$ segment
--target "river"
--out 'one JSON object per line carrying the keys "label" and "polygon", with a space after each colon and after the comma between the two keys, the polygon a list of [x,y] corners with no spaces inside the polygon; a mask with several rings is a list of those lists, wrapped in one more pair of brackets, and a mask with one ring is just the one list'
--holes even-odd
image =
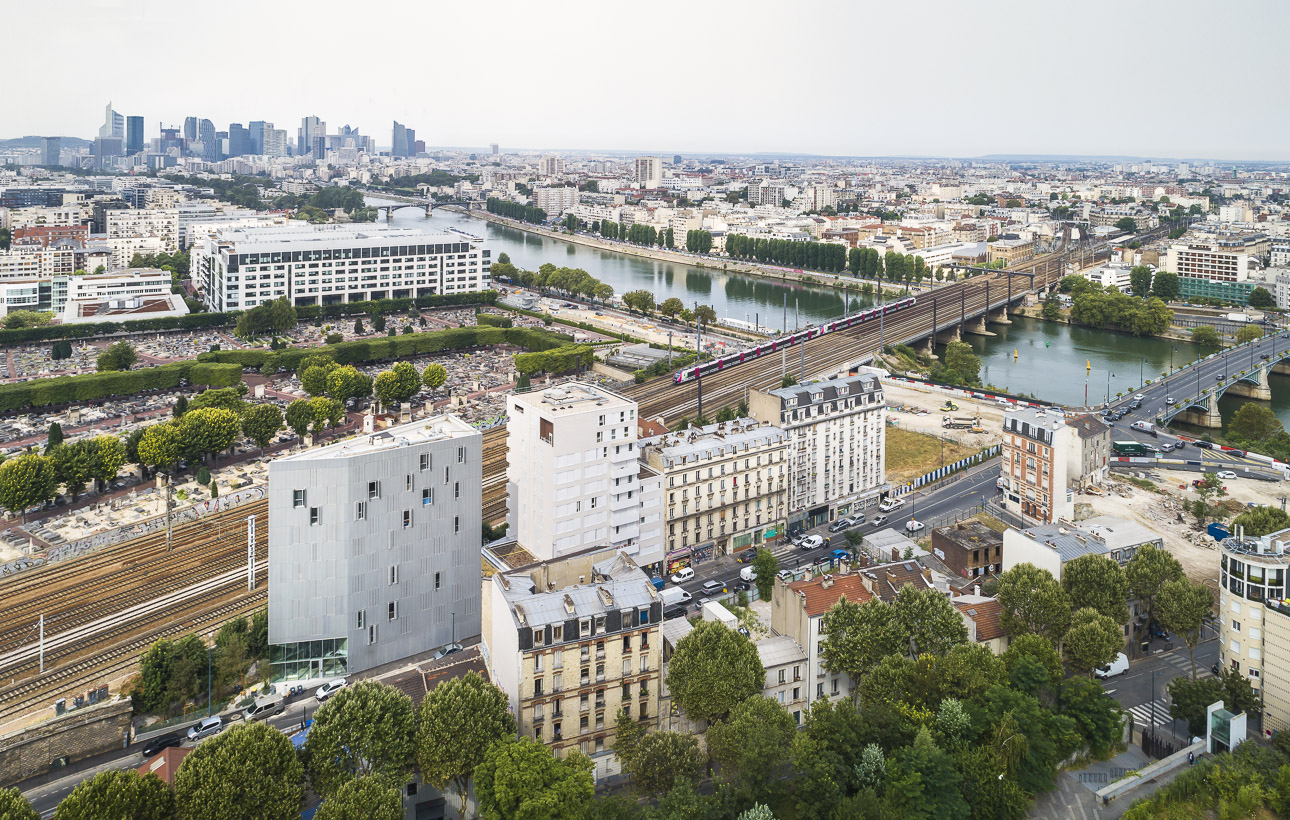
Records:
{"label": "river", "polygon": [[[616,294],[638,289],[650,290],[659,302],[674,296],[687,303],[711,304],[718,315],[754,322],[773,328],[795,327],[797,308],[804,324],[842,315],[842,295],[831,289],[780,284],[766,279],[612,252],[542,236],[449,211],[436,210],[429,219],[416,207],[395,211],[395,225],[425,225],[438,230],[455,227],[486,238],[495,258],[505,252],[518,268],[536,269],[548,261],[558,266],[580,268],[613,287]],[[1144,338],[1015,316],[1011,325],[988,325],[995,336],[964,336],[981,358],[983,382],[1061,404],[1080,405],[1091,404],[1137,389],[1142,378],[1158,377],[1172,365],[1179,366],[1208,351],[1189,343],[1157,338]],[[1290,376],[1271,375],[1272,410],[1290,429]],[[1245,399],[1235,397],[1219,399],[1225,421]],[[852,296],[851,310],[868,303]],[[390,204],[388,200],[367,198],[370,205]]]}

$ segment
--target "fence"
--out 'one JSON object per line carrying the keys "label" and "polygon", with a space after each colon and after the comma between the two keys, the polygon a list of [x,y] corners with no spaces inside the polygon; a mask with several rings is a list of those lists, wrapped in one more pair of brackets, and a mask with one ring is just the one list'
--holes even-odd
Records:
{"label": "fence", "polygon": [[909,482],[892,489],[891,496],[897,496],[905,494],[996,457],[1001,452],[1001,445],[993,445],[963,459],[920,476]]}
{"label": "fence", "polygon": [[1018,529],[1024,529],[1034,525],[1021,518],[1000,506],[992,500],[988,500],[984,506],[984,511],[988,514],[1006,524]]}

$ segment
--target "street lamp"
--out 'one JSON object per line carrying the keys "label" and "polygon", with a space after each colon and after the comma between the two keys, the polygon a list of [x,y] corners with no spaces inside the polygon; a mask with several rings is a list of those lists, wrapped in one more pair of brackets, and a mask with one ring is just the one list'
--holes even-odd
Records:
{"label": "street lamp", "polygon": [[1154,740],[1156,721],[1156,678],[1164,674],[1166,670],[1161,669],[1154,672],[1151,677],[1152,683],[1151,718],[1151,730],[1153,741]]}

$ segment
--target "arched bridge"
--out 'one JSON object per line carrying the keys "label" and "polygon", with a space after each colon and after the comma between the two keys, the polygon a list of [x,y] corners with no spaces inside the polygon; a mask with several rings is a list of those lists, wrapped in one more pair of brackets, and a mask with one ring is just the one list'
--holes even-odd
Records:
{"label": "arched bridge", "polygon": [[449,205],[455,205],[469,210],[472,203],[468,200],[441,200],[401,198],[398,204],[376,206],[378,210],[384,212],[386,221],[390,220],[394,211],[404,208],[424,208],[425,216],[430,216],[434,208]]}

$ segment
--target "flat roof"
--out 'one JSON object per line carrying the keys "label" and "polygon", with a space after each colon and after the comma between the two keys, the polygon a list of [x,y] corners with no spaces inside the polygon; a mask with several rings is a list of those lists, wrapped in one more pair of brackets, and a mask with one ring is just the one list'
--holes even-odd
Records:
{"label": "flat roof", "polygon": [[278,458],[274,462],[316,461],[355,456],[440,440],[457,439],[481,435],[479,431],[455,415],[447,414],[417,421],[375,432],[358,435],[333,444]]}
{"label": "flat roof", "polygon": [[[492,578],[509,607],[516,626],[533,627],[563,623],[569,620],[602,615],[610,611],[649,606],[658,600],[658,595],[647,574],[621,552],[615,551],[611,556],[592,564],[592,575],[586,581],[539,591],[531,574],[523,570],[508,572]],[[568,559],[558,559],[551,564],[557,564]]]}
{"label": "flat roof", "polygon": [[763,666],[768,669],[790,663],[807,661],[806,653],[793,637],[779,635],[758,640],[755,644]]}
{"label": "flat roof", "polygon": [[597,405],[609,407],[635,407],[636,403],[600,386],[579,382],[572,382],[539,391],[513,394],[513,400],[517,403],[533,408],[552,413],[586,411]]}
{"label": "flat roof", "polygon": [[318,225],[314,226],[282,225],[246,226],[219,227],[213,235],[217,242],[235,244],[238,252],[248,252],[262,249],[289,246],[295,249],[321,248],[342,245],[375,245],[417,243],[453,243],[467,241],[462,235],[439,231],[433,232],[411,227],[367,227]]}

